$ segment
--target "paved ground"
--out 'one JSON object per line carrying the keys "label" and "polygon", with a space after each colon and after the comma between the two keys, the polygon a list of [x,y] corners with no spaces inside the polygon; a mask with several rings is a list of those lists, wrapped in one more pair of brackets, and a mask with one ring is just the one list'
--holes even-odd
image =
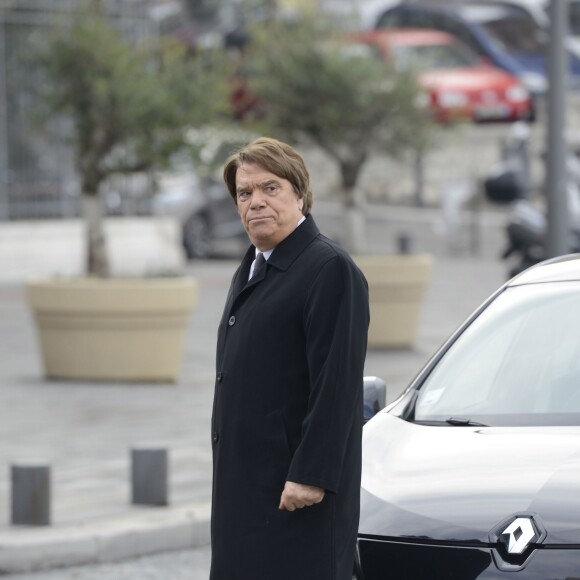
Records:
{"label": "paved ground", "polygon": [[3,576],[3,580],[208,580],[211,554],[209,546],[200,547],[200,548],[183,551],[174,551],[107,564],[101,564],[39,572],[35,573]]}
{"label": "paved ground", "polygon": [[[200,299],[189,325],[181,377],[177,385],[113,384],[107,385],[75,382],[43,381],[32,321],[25,305],[24,292],[20,285],[0,286],[0,342],[3,348],[0,370],[0,547],[41,540],[46,534],[102,526],[119,517],[125,523],[160,520],[175,513],[207,521],[210,494],[211,468],[209,429],[213,385],[215,332],[229,282],[237,261],[227,259],[192,263],[187,270],[200,281]],[[369,238],[372,249],[390,249],[401,230],[410,235],[415,251],[431,251],[435,257],[434,276],[427,293],[419,337],[413,350],[369,351],[365,374],[382,376],[387,383],[391,400],[409,381],[427,359],[463,318],[503,281],[505,268],[496,257],[502,242],[502,214],[479,215],[479,256],[469,256],[471,235],[470,218],[461,227],[461,236],[451,240],[441,235],[440,212],[389,208],[384,215],[378,211],[369,223]],[[47,530],[9,527],[9,467],[12,462],[37,459],[49,461],[53,468],[54,525]],[[171,455],[171,508],[138,508],[129,506],[129,451],[132,445],[153,441],[167,444]],[[207,566],[207,550],[178,556],[188,562],[186,566]],[[143,573],[142,578],[181,579],[177,572],[167,576]],[[111,576],[104,567],[100,578],[125,578],[121,567]],[[207,527],[202,527],[194,543],[207,544]],[[329,229],[336,225],[330,213],[318,220]],[[42,580],[65,579],[66,575],[42,575]],[[168,541],[161,548],[183,548]],[[108,556],[112,558],[123,556],[121,548]],[[92,578],[81,571],[74,578]]]}

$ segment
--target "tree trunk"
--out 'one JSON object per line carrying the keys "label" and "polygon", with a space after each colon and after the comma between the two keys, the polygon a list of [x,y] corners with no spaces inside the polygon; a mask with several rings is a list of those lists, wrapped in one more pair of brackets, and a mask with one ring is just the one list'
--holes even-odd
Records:
{"label": "tree trunk", "polygon": [[415,206],[420,207],[424,206],[424,189],[425,183],[424,148],[419,148],[414,153],[414,200]]}
{"label": "tree trunk", "polygon": [[364,200],[360,192],[356,187],[359,175],[365,160],[365,156],[359,156],[359,158],[354,160],[342,161],[340,164],[342,192],[344,211],[343,215],[344,227],[344,234],[343,243],[346,249],[352,254],[362,254],[366,252],[366,228],[364,210]]}
{"label": "tree trunk", "polygon": [[366,253],[366,220],[363,208],[359,205],[345,206],[343,215],[344,225],[344,234],[343,243],[348,252],[354,255]]}
{"label": "tree trunk", "polygon": [[105,244],[103,221],[103,208],[101,200],[98,195],[84,193],[83,198],[83,212],[85,220],[86,248],[87,263],[86,264],[87,274],[91,276],[104,277],[110,277],[109,264]]}
{"label": "tree trunk", "polygon": [[344,201],[345,205],[356,204],[356,200],[354,194],[359,175],[365,160],[365,156],[359,156],[359,158],[344,160],[345,159],[340,160],[341,183],[344,194]]}

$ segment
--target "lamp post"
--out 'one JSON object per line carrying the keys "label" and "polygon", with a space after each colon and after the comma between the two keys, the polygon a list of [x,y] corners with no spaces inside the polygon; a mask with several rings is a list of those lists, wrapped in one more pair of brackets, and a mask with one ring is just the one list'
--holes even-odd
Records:
{"label": "lamp post", "polygon": [[7,60],[5,51],[6,47],[6,20],[4,16],[4,8],[0,6],[0,221],[8,220],[9,216],[8,177],[8,137],[7,114],[7,104],[8,100],[6,76],[6,68]]}
{"label": "lamp post", "polygon": [[569,251],[567,242],[569,226],[567,191],[567,169],[566,165],[567,147],[564,131],[565,124],[567,61],[565,47],[565,41],[567,34],[568,0],[551,0],[549,9],[550,15],[549,72],[547,142],[547,159],[546,186],[547,208],[547,256],[552,257],[564,254]]}

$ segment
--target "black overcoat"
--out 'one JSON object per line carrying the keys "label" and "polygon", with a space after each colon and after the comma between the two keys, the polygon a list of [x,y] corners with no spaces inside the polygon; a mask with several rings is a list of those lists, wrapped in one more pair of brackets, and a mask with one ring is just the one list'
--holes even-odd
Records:
{"label": "black overcoat", "polygon": [[[216,386],[212,422],[214,472],[212,511],[212,568],[210,580],[351,580],[351,576],[359,514],[362,417],[362,387],[369,318],[367,282],[347,253],[320,233],[311,215],[275,248],[267,263],[247,282],[255,251],[252,245],[234,276],[218,331]],[[277,509],[286,480],[322,487],[327,491],[322,503],[291,512]]]}

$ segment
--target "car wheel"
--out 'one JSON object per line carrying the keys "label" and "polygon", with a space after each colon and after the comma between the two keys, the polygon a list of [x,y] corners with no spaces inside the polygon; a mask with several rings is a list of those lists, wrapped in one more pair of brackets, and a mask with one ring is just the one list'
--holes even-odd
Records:
{"label": "car wheel", "polygon": [[188,259],[201,258],[205,258],[209,257],[211,249],[210,229],[206,218],[202,215],[197,214],[190,217],[183,226],[183,243]]}

